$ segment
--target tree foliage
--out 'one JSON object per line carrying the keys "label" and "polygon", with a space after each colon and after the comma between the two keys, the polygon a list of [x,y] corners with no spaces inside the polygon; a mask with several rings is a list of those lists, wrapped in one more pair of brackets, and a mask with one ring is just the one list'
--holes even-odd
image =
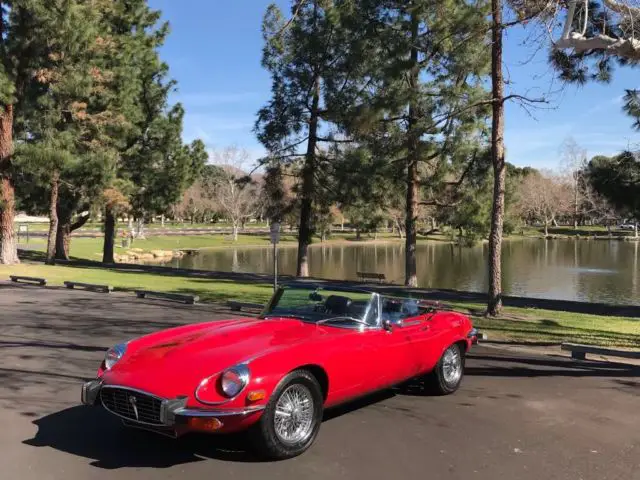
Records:
{"label": "tree foliage", "polygon": [[587,167],[588,178],[595,191],[605,198],[623,215],[636,221],[640,221],[640,160],[637,153],[626,151],[614,157],[595,156],[589,163]]}

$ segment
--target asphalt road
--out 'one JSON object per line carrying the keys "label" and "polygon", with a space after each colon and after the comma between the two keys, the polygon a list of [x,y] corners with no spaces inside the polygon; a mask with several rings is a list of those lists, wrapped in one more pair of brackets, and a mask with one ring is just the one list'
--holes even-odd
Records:
{"label": "asphalt road", "polygon": [[640,480],[640,370],[632,366],[572,361],[562,357],[536,356],[480,346],[469,356],[464,384],[454,396],[436,397],[385,392],[328,414],[316,444],[303,457],[276,463],[260,463],[243,449],[243,437],[194,436],[176,441],[142,432],[129,431],[99,409],[79,406],[79,386],[84,379],[92,377],[105,349],[120,340],[177,324],[231,316],[229,312],[214,306],[190,306],[141,300],[122,294],[109,295],[32,287],[14,287],[0,283],[0,478],[25,480],[144,479],[270,479],[287,478],[324,479],[370,479],[404,478],[508,480],[517,479]]}

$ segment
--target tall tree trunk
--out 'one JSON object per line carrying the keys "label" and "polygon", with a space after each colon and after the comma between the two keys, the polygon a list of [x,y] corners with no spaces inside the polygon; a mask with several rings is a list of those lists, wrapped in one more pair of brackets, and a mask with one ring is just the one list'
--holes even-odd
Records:
{"label": "tall tree trunk", "polygon": [[103,257],[102,262],[105,263],[111,264],[115,263],[114,250],[116,231],[116,216],[111,206],[107,205],[105,209],[104,226],[104,234]]}
{"label": "tall tree trunk", "polygon": [[0,264],[10,265],[19,263],[17,252],[17,247],[16,238],[14,234],[15,202],[15,191],[11,176],[11,159],[13,151],[13,105],[8,105],[4,106],[0,105]]}
{"label": "tall tree trunk", "polygon": [[144,230],[145,221],[144,214],[141,215],[141,216],[136,219],[136,235],[135,235],[137,239],[142,239],[142,240],[146,239],[145,228]]}
{"label": "tall tree trunk", "polygon": [[50,220],[46,258],[46,263],[50,265],[54,264],[56,248],[56,241],[58,229],[58,219],[57,208],[59,192],[59,170],[54,170],[51,181],[50,204],[49,218]]}
{"label": "tall tree trunk", "polygon": [[56,237],[56,242],[55,259],[62,260],[69,260],[70,236],[71,231],[71,227],[70,222],[65,222],[59,221]]}
{"label": "tall tree trunk", "polygon": [[505,204],[505,186],[506,168],[504,156],[504,85],[502,59],[503,26],[502,21],[502,0],[492,0],[492,59],[491,63],[492,89],[492,134],[491,157],[493,167],[494,183],[491,229],[489,240],[489,282],[487,314],[494,317],[499,314],[502,308],[502,296],[501,251]]}
{"label": "tall tree trunk", "polygon": [[232,227],[232,237],[234,242],[238,240],[238,226],[237,222],[234,221]]}
{"label": "tall tree trunk", "polygon": [[578,172],[574,172],[574,229],[578,230],[576,229],[578,228],[579,214],[579,209],[578,198],[579,200],[578,190],[579,186],[578,181]]}
{"label": "tall tree trunk", "polygon": [[315,159],[316,153],[318,121],[318,115],[320,96],[320,79],[318,75],[314,80],[314,89],[313,93],[306,155],[303,170],[302,199],[301,203],[300,218],[298,240],[298,250],[296,275],[299,277],[309,277],[308,252],[308,248],[311,241],[313,199],[315,188],[315,183],[314,179],[316,164]]}
{"label": "tall tree trunk", "polygon": [[72,223],[72,212],[61,210],[59,206],[57,211],[58,219],[58,227],[56,237],[56,246],[55,259],[60,260],[69,260],[71,233],[80,228],[90,219],[90,215],[86,215],[79,217],[76,221]]}
{"label": "tall tree trunk", "polygon": [[[420,116],[413,95],[409,105],[409,121],[407,135],[408,158],[407,163],[407,176],[406,180],[407,186],[405,228],[405,285],[411,287],[417,287],[417,261],[416,256],[417,226],[417,217],[419,197],[419,185],[418,168],[420,135],[416,124]],[[412,27],[412,46],[410,54],[411,69],[409,79],[410,89],[415,92],[419,86],[418,44],[418,31],[419,23],[415,12],[411,17]]]}

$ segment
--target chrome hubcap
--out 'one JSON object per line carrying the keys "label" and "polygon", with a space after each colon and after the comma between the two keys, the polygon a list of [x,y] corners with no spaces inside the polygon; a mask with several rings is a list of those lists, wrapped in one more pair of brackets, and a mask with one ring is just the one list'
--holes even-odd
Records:
{"label": "chrome hubcap", "polygon": [[314,406],[313,397],[310,390],[306,386],[299,384],[294,384],[285,389],[276,404],[274,423],[276,434],[281,441],[288,444],[300,443],[308,439],[312,432],[314,423]]}
{"label": "chrome hubcap", "polygon": [[450,385],[454,385],[460,380],[462,373],[462,358],[459,349],[453,345],[443,354],[443,374],[445,382]]}

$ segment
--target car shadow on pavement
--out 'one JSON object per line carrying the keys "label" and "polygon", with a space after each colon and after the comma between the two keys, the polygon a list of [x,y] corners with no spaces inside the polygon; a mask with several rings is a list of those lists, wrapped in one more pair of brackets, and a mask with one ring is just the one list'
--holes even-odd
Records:
{"label": "car shadow on pavement", "polygon": [[36,447],[47,447],[92,460],[91,465],[104,469],[117,469],[125,467],[142,468],[164,468],[211,459],[236,462],[257,462],[261,460],[248,452],[246,435],[187,435],[179,439],[175,439],[140,430],[126,428],[116,419],[102,409],[83,406],[75,406],[43,417],[32,422],[39,428],[33,439],[24,440],[24,444]]}
{"label": "car shadow on pavement", "polygon": [[[102,409],[84,406],[74,406],[32,421],[38,428],[36,435],[22,443],[35,447],[49,447],[62,452],[92,460],[91,465],[101,469],[138,468],[166,468],[178,465],[212,459],[231,462],[254,463],[264,461],[250,451],[247,435],[242,433],[226,435],[190,434],[178,439],[169,438],[155,433],[124,427],[119,420]],[[396,394],[392,390],[385,390],[326,411],[322,422],[326,422],[357,410],[391,398]]]}

